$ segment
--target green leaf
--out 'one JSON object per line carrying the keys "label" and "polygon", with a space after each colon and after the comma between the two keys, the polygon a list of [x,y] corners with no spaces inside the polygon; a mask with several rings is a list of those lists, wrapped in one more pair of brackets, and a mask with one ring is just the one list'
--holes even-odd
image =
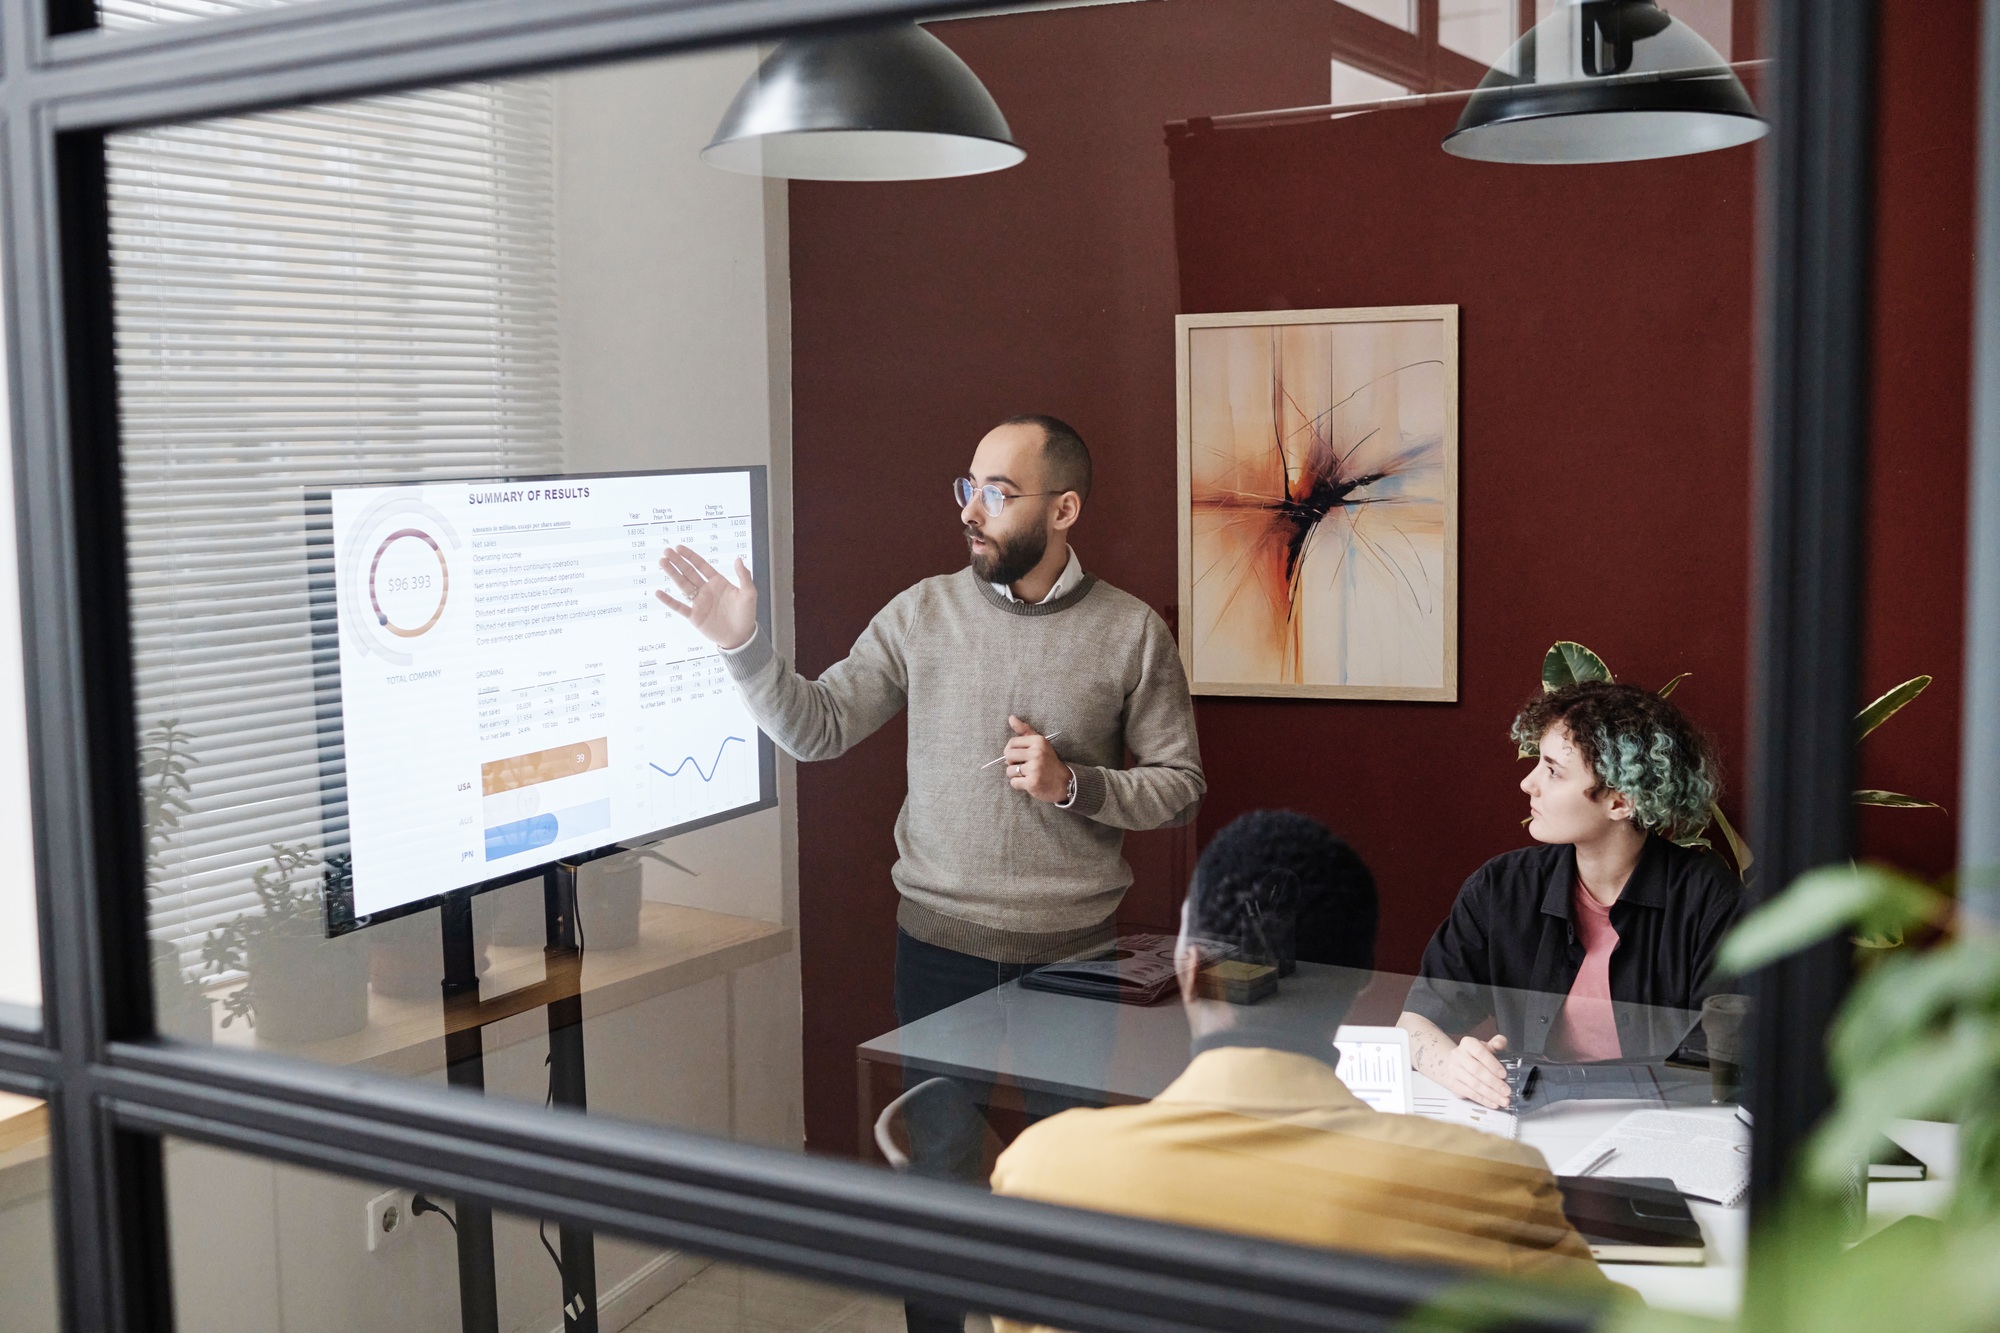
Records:
{"label": "green leaf", "polygon": [[1570,641],[1558,641],[1546,653],[1542,669],[1542,681],[1545,692],[1583,681],[1610,681],[1614,678],[1609,668],[1597,654],[1580,644]]}
{"label": "green leaf", "polygon": [[1599,1325],[1600,1333],[1730,1333],[1735,1325],[1709,1317],[1650,1307],[1635,1301],[1612,1311]]}
{"label": "green leaf", "polygon": [[1990,1010],[2000,1008],[2000,949],[1991,944],[1961,940],[1921,955],[1888,960],[1855,985],[1829,1036],[1830,1068],[1839,1082],[1856,1076],[1885,1054],[1924,1038],[1964,1009]]}
{"label": "green leaf", "polygon": [[1919,675],[1892,688],[1862,710],[1856,717],[1856,741],[1863,739],[1922,693],[1932,683],[1933,677],[1929,675]]}
{"label": "green leaf", "polygon": [[1681,672],[1664,685],[1657,693],[1657,697],[1664,699],[1669,698],[1683,681],[1691,676],[1692,672]]}
{"label": "green leaf", "polygon": [[1901,794],[1882,790],[1864,789],[1853,792],[1854,804],[1888,808],[1911,809],[1942,809],[1938,804]]}
{"label": "green leaf", "polygon": [[1746,842],[1733,827],[1718,803],[1710,802],[1710,813],[1712,821],[1724,836],[1735,862],[1738,878],[1747,881],[1750,870],[1754,862],[1754,856]]}
{"label": "green leaf", "polygon": [[1746,917],[1727,937],[1715,965],[1719,976],[1741,975],[1813,944],[1843,929],[1885,933],[1936,919],[1944,898],[1918,880],[1880,866],[1826,866],[1801,876],[1781,894]]}
{"label": "green leaf", "polygon": [[1973,1096],[1989,1090],[2000,1071],[2000,1021],[1990,1014],[1964,1014],[1945,1032],[1873,1060],[1867,1070],[1846,1084],[1834,1113],[1814,1139],[1807,1156],[1807,1178],[1822,1188],[1839,1189],[1891,1120],[1951,1118]]}

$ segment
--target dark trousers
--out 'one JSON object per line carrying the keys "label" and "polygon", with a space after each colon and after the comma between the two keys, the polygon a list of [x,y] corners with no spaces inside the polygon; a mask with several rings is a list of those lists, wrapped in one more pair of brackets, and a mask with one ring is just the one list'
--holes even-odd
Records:
{"label": "dark trousers", "polygon": [[[922,942],[898,929],[893,999],[900,1027],[997,988],[1031,970],[1032,965],[1001,963]],[[985,1122],[979,1109],[990,1095],[990,1084],[960,1080],[962,1096],[938,1098],[912,1112],[905,1124],[910,1143],[912,1173],[982,1185],[981,1172]],[[963,1311],[914,1300],[906,1301],[906,1324],[910,1333],[958,1333],[963,1328]],[[1030,1099],[1029,1120],[1039,1119],[1064,1107],[1038,1104],[1044,1099]],[[905,1091],[932,1076],[905,1069]]]}
{"label": "dark trousers", "polygon": [[899,1026],[904,1026],[1014,980],[1032,969],[1033,965],[1000,963],[921,941],[898,928],[894,985],[894,1002]]}

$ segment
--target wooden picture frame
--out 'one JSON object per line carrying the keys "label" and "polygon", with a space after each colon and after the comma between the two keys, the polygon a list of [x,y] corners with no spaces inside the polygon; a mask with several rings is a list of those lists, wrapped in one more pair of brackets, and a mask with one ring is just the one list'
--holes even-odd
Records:
{"label": "wooden picture frame", "polygon": [[1454,702],[1457,698],[1459,311],[1455,304],[1185,315],[1177,317],[1179,636],[1183,664],[1195,695]]}

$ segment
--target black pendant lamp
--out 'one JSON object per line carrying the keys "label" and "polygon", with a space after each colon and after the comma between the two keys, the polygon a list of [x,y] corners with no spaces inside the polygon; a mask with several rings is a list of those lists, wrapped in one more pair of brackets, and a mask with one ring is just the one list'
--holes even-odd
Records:
{"label": "black pendant lamp", "polygon": [[1559,0],[1555,11],[1519,40],[1476,89],[1443,149],[1460,157],[1491,162],[1565,164],[1634,161],[1697,153],[1746,144],[1763,136],[1768,128],[1735,74],[1709,43],[1649,0]]}
{"label": "black pendant lamp", "polygon": [[973,175],[1011,167],[1025,158],[995,101],[971,69],[941,41],[913,23],[865,31],[785,39],[737,94],[701,158],[713,166],[748,174],[809,180],[876,181],[929,179]]}

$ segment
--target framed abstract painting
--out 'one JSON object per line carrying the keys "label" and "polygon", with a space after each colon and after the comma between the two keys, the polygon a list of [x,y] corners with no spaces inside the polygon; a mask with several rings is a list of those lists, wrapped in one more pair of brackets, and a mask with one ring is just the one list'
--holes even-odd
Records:
{"label": "framed abstract painting", "polygon": [[1180,648],[1192,689],[1198,694],[1449,702],[1457,698],[1458,307],[1445,305],[1178,316]]}

